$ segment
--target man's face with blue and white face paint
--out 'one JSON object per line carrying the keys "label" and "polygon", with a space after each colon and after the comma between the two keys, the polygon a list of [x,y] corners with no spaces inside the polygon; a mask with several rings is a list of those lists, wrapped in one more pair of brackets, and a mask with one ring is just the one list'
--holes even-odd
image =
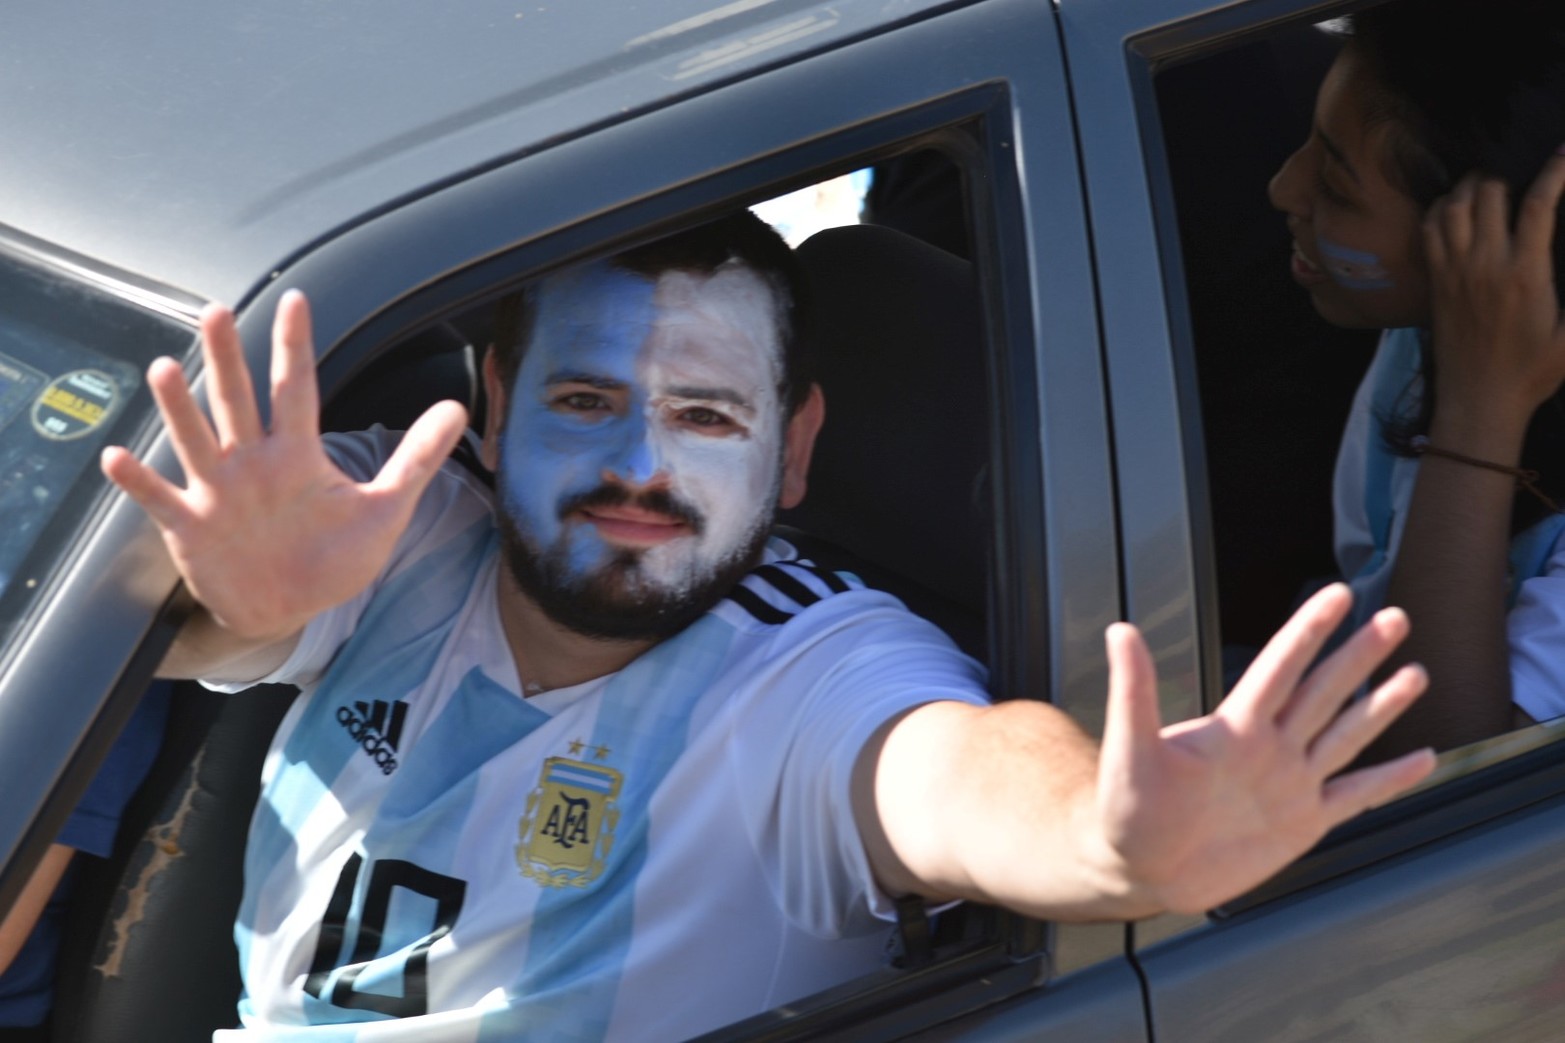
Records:
{"label": "man's face with blue and white face paint", "polygon": [[546,278],[536,291],[532,333],[507,402],[496,468],[508,562],[521,588],[558,623],[598,637],[659,638],[678,631],[719,599],[758,558],[779,498],[786,427],[781,396],[783,372],[776,297],[763,280],[746,266],[730,263],[709,274],[673,270],[649,277],[599,262],[566,270]]}

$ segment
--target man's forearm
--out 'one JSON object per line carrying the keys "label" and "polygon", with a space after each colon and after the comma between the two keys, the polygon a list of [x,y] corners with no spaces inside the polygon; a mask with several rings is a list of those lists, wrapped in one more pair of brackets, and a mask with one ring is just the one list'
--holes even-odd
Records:
{"label": "man's forearm", "polygon": [[157,673],[159,677],[178,679],[200,679],[225,682],[249,682],[266,676],[282,665],[296,648],[302,629],[275,639],[260,639],[239,637],[219,624],[207,610],[198,605],[179,633],[160,664]]}
{"label": "man's forearm", "polygon": [[941,702],[920,708],[899,722],[885,741],[875,784],[888,835],[898,837],[896,848],[887,848],[897,868],[881,881],[887,890],[1002,903],[1018,911],[1053,920],[1132,919],[1161,911],[1153,896],[1129,875],[1098,832],[1093,814],[1098,756],[1096,744],[1066,715],[1048,704],[1019,700],[987,708]]}

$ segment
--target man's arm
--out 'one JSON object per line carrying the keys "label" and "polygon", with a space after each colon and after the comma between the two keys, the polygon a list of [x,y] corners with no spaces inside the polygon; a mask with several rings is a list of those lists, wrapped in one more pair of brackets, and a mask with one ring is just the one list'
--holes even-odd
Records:
{"label": "man's arm", "polygon": [[273,329],[270,430],[263,427],[232,312],[212,304],[202,311],[201,328],[212,420],[201,413],[177,362],[161,358],[150,366],[147,379],[185,473],[186,487],[174,485],[119,446],[104,450],[103,472],[146,510],[158,525],[173,562],[202,608],[181,632],[160,670],[163,675],[247,681],[264,675],[287,659],[309,619],[363,591],[383,568],[423,492],[465,429],[466,412],[458,403],[438,403],[417,420],[376,477],[361,484],[342,472],[326,454],[318,424],[319,405],[308,306],[302,294],[290,291],[279,303]]}
{"label": "man's arm", "polygon": [[224,626],[199,603],[179,631],[156,671],[156,677],[168,679],[199,679],[214,682],[238,684],[253,682],[272,673],[285,663],[297,647],[302,634],[302,628],[276,641],[261,643],[240,637]]}
{"label": "man's arm", "polygon": [[862,754],[855,780],[855,811],[876,878],[887,892],[982,900],[1048,919],[1133,919],[1165,911],[1200,912],[1255,887],[1316,843],[1330,828],[1418,782],[1434,767],[1434,755],[1423,749],[1386,764],[1339,775],[1355,756],[1421,693],[1426,681],[1421,667],[1404,667],[1367,699],[1343,705],[1408,632],[1400,610],[1384,610],[1316,669],[1307,669],[1352,603],[1347,588],[1337,584],[1311,599],[1269,644],[1229,697],[1211,716],[1160,727],[1153,661],[1134,627],[1118,623],[1106,634],[1111,672],[1107,722],[1101,751],[1067,716],[1047,704],[1020,700],[983,708],[942,701],[912,710],[884,729]]}

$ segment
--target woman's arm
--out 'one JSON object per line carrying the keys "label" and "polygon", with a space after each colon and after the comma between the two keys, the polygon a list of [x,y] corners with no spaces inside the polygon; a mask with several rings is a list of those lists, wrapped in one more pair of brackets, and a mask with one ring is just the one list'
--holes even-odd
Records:
{"label": "woman's arm", "polygon": [[1506,621],[1507,562],[1516,474],[1530,417],[1565,381],[1565,335],[1554,278],[1551,250],[1559,202],[1565,187],[1565,157],[1554,157],[1529,191],[1513,232],[1506,186],[1497,180],[1469,178],[1431,209],[1424,229],[1434,302],[1435,406],[1386,600],[1405,609],[1413,623],[1412,634],[1390,665],[1418,660],[1430,673],[1430,690],[1415,712],[1394,725],[1372,751],[1379,756],[1427,745],[1446,749],[1506,731],[1513,721]]}

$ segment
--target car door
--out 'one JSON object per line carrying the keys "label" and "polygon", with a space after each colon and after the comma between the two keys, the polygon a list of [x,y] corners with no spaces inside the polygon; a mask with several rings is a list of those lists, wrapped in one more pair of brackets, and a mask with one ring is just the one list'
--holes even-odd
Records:
{"label": "car door", "polygon": [[[1218,5],[1199,0],[1062,0],[1059,13],[1074,84],[1101,294],[1123,538],[1122,564],[1129,619],[1145,624],[1163,675],[1164,719],[1183,719],[1212,706],[1223,689],[1224,662],[1276,623],[1297,588],[1329,568],[1328,482],[1335,435],[1369,346],[1319,330],[1251,269],[1286,273],[1288,235],[1264,202],[1264,178],[1305,133],[1322,38],[1310,24],[1346,13],[1350,5],[1274,0]],[[1557,1039],[1561,972],[1557,928],[1565,908],[1565,802],[1556,723],[1539,725],[1444,754],[1436,774],[1413,795],[1347,824],[1269,884],[1203,917],[1160,917],[1131,928],[1135,962],[1146,978],[1151,1032],[1159,1040]],[[1278,574],[1257,585],[1258,572],[1278,565]]]}
{"label": "car door", "polygon": [[[1052,8],[1029,0],[985,0],[976,4],[907,4],[895,18],[852,4],[853,22],[826,10],[728,42],[702,18],[688,48],[659,37],[655,55],[608,69],[626,89],[608,114],[593,107],[606,81],[576,83],[554,112],[579,112],[581,124],[532,143],[511,134],[528,120],[477,122],[461,132],[461,170],[439,170],[422,138],[403,172],[437,171],[425,187],[318,230],[274,268],[222,275],[241,303],[239,322],[258,384],[263,385],[270,316],[284,287],[303,288],[312,300],[323,390],[330,403],[348,402],[386,348],[444,321],[472,315],[531,275],[707,215],[924,149],[940,152],[961,168],[981,299],[986,414],[973,416],[989,447],[986,633],[994,688],[1000,697],[1050,698],[1091,722],[1101,717],[1103,627],[1121,614],[1116,510],[1094,281],[1068,82]],[[183,603],[140,509],[96,484],[92,509],[72,521],[79,538],[0,669],[0,761],[8,764],[0,843],[10,853],[3,893],[11,894],[75,797],[169,640]],[[1126,956],[1123,926],[1054,925],[978,910],[962,933],[915,960],[725,1030],[733,1038],[892,1038],[914,1033],[1010,1038],[1047,1028],[1071,1039],[1145,1040],[1142,989]],[[196,300],[115,277],[173,318],[172,351],[188,356]],[[127,443],[171,471],[171,452],[144,402]],[[330,168],[309,199],[340,201],[362,172]],[[75,640],[89,633],[99,654],[87,662]],[[368,158],[395,168],[400,154],[389,148]]]}
{"label": "car door", "polygon": [[[310,290],[325,353],[320,369],[327,395],[352,395],[354,379],[386,344],[492,297],[530,274],[727,205],[756,203],[778,192],[926,148],[942,151],[963,169],[980,274],[992,414],[972,421],[988,426],[995,472],[990,646],[995,689],[1003,696],[1049,697],[1088,719],[1100,718],[1105,676],[1100,632],[1120,612],[1105,410],[1089,257],[1066,83],[1051,11],[1030,2],[988,0],[918,20],[603,129],[464,182],[337,238],[298,262],[278,284]],[[1002,1038],[1050,1025],[1071,1039],[1144,1039],[1140,989],[1124,954],[1125,930],[1117,925],[1045,925],[1003,915],[915,969],[896,968],[726,1029],[713,1038],[894,1038],[918,1032]],[[244,319],[247,337],[258,337],[277,291],[267,289]],[[396,243],[435,244],[415,254]]]}

